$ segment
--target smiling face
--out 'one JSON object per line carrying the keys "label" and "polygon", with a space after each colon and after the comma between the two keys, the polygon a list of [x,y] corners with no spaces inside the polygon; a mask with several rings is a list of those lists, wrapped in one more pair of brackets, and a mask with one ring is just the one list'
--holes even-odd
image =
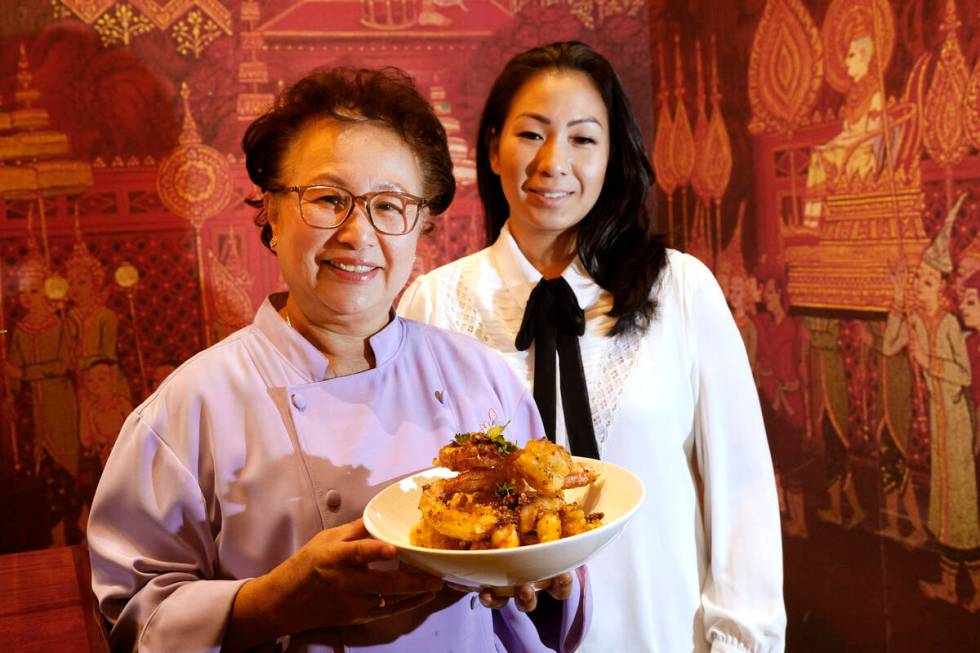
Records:
{"label": "smiling face", "polygon": [[[377,233],[370,223],[362,203],[358,202],[353,212],[339,228],[323,229],[310,227],[301,219],[296,192],[267,194],[269,221],[278,242],[276,252],[283,278],[290,292],[290,300],[310,323],[320,326],[332,325],[350,333],[373,333],[387,323],[389,310],[396,295],[407,282],[415,256],[420,220],[409,234],[392,236]],[[286,150],[281,166],[283,186],[325,184],[342,187],[357,195],[375,191],[390,190],[423,196],[423,179],[417,160],[410,148],[396,133],[377,123],[365,122],[350,123],[327,119],[314,122],[305,127]]]}
{"label": "smiling face", "polygon": [[493,139],[490,149],[491,168],[500,178],[502,189],[509,207],[509,227],[520,244],[536,240],[547,244],[573,231],[596,203],[603,186],[609,155],[610,141],[607,111],[601,96],[590,78],[580,71],[554,71],[541,72],[524,84],[514,97],[500,133]]}

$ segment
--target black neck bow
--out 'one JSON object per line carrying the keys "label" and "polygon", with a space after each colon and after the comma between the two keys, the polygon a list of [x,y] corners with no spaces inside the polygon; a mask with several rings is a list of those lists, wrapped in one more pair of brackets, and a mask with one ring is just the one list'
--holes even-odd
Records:
{"label": "black neck bow", "polygon": [[556,424],[556,369],[555,360],[557,351],[560,367],[560,389],[571,454],[595,459],[599,458],[578,338],[584,334],[585,326],[584,314],[571,288],[562,277],[554,279],[542,279],[531,293],[515,343],[518,350],[528,350],[533,340],[535,345],[533,395],[543,420],[548,438],[554,443]]}

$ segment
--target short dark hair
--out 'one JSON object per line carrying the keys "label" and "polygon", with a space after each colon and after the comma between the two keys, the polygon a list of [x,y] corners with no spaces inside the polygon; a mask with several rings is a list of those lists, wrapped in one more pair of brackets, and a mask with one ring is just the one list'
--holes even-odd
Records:
{"label": "short dark hair", "polygon": [[[445,130],[432,108],[416,88],[410,76],[399,68],[389,67],[376,70],[347,67],[317,69],[280,93],[272,108],[249,125],[243,137],[242,147],[250,180],[264,192],[281,185],[280,170],[286,150],[300,131],[312,121],[327,118],[348,122],[365,119],[381,123],[396,132],[409,146],[417,158],[423,175],[423,191],[430,214],[437,215],[446,210],[454,197],[456,186]],[[261,210],[254,220],[261,229],[261,239],[268,248],[272,233],[261,199],[251,198],[246,203]]]}
{"label": "short dark hair", "polygon": [[577,252],[588,272],[597,283],[613,295],[614,305],[608,314],[619,319],[609,335],[647,327],[657,306],[650,293],[666,262],[666,249],[655,229],[655,213],[651,216],[646,207],[647,194],[654,180],[654,173],[643,144],[643,139],[619,76],[604,57],[584,43],[570,41],[554,43],[523,52],[511,59],[493,84],[480,121],[477,145],[477,173],[480,196],[484,209],[488,237],[492,241],[497,238],[510,212],[499,178],[490,167],[490,150],[493,139],[500,133],[516,93],[532,78],[551,70],[581,71],[591,79],[602,98],[608,113],[610,137],[609,160],[602,189],[595,205],[578,225]]}

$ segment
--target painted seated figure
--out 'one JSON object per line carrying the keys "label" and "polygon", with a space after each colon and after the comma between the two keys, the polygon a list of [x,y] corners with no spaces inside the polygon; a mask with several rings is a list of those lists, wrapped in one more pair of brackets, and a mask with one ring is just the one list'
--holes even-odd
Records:
{"label": "painted seated figure", "polygon": [[884,101],[877,82],[874,63],[874,42],[869,33],[862,33],[851,40],[845,62],[848,75],[852,80],[845,99],[843,128],[841,132],[830,141],[815,148],[811,156],[807,179],[807,194],[804,210],[804,227],[816,229],[825,208],[825,198],[829,191],[829,182],[841,175],[867,175],[875,169],[878,156],[876,148],[880,147]]}
{"label": "painted seated figure", "polygon": [[828,200],[838,195],[877,193],[881,191],[879,180],[884,174],[894,174],[898,186],[919,188],[917,169],[921,143],[921,131],[918,108],[925,89],[925,74],[929,61],[927,56],[919,57],[907,79],[901,101],[886,103],[880,89],[879,58],[868,21],[858,19],[854,23],[844,64],[850,83],[846,91],[841,132],[828,142],[814,148],[809,162],[803,220],[803,229],[816,230],[828,213]]}

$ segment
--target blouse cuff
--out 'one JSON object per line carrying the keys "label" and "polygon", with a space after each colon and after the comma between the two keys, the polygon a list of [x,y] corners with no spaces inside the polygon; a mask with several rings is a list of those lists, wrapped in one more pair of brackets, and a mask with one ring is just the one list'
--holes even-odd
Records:
{"label": "blouse cuff", "polygon": [[204,580],[187,582],[159,604],[143,630],[139,642],[139,651],[147,653],[177,651],[218,653],[221,647],[235,597],[240,589],[249,579],[234,580]]}

